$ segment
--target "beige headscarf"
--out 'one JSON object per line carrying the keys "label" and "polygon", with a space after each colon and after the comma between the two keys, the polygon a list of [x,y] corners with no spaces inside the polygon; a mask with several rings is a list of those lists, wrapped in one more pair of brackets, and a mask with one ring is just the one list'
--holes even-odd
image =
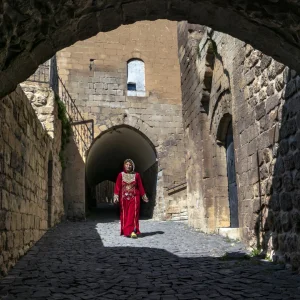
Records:
{"label": "beige headscarf", "polygon": [[133,161],[134,160],[128,159],[127,158],[124,162],[124,166],[127,162],[131,163],[132,167],[132,169],[131,173],[134,173],[135,169],[135,165]]}

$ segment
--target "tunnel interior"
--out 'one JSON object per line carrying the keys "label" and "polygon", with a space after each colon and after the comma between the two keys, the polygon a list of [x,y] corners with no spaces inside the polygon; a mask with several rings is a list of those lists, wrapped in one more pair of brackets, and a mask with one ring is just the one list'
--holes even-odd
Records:
{"label": "tunnel interior", "polygon": [[87,155],[86,168],[86,200],[88,212],[101,212],[110,210],[117,217],[119,206],[113,204],[112,197],[114,185],[118,174],[123,168],[123,163],[125,159],[129,158],[133,160],[135,164],[135,171],[140,173],[142,178],[143,184],[150,202],[146,203],[141,202],[141,209],[140,213],[142,218],[152,218],[156,195],[157,175],[157,171],[158,165],[156,151],[152,142],[143,134],[134,128],[127,126],[117,126],[108,130],[95,139]]}

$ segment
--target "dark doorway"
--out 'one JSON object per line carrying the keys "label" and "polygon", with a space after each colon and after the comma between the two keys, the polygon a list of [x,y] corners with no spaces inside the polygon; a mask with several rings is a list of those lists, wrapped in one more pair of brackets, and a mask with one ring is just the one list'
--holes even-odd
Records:
{"label": "dark doorway", "polygon": [[144,187],[150,201],[147,203],[141,202],[141,207],[140,212],[142,218],[152,218],[156,199],[156,191],[158,167],[157,158],[155,147],[147,137],[136,129],[126,125],[114,127],[101,134],[93,143],[88,153],[86,167],[87,199],[86,198],[87,207],[87,211],[91,213],[103,211],[110,211],[115,210],[118,216],[118,206],[113,203],[113,193],[115,181],[119,172],[123,170],[123,163],[125,159],[130,158],[135,162],[136,170],[141,175]]}
{"label": "dark doorway", "polygon": [[235,228],[239,227],[238,212],[238,201],[236,181],[235,160],[234,150],[233,133],[232,126],[232,122],[230,122],[227,130],[226,139],[226,153],[227,165],[228,187],[228,193],[230,213],[230,226],[231,228]]}
{"label": "dark doorway", "polygon": [[52,203],[53,185],[53,178],[52,180],[53,172],[53,162],[54,161],[50,160],[48,162],[48,193],[47,197],[48,207],[48,228],[51,228],[52,224]]}

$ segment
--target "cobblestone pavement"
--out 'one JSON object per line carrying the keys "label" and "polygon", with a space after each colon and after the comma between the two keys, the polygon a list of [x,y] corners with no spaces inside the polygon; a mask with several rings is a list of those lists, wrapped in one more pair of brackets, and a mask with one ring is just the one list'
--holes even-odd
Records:
{"label": "cobblestone pavement", "polygon": [[158,299],[162,300],[219,299],[300,299],[300,276],[284,269],[283,266],[261,261],[241,259],[240,255],[230,259],[231,255],[224,257],[224,253],[244,253],[245,249],[241,244],[231,242],[224,238],[214,235],[206,235],[191,229],[181,223],[146,221],[141,221],[142,236],[136,240],[119,236],[119,223],[115,221],[99,223],[91,220],[86,222],[71,223],[67,222],[48,232],[17,264],[10,272],[8,276],[0,281],[0,299],[6,300],[13,299],[57,299],[62,300],[97,299],[101,300],[122,299]]}

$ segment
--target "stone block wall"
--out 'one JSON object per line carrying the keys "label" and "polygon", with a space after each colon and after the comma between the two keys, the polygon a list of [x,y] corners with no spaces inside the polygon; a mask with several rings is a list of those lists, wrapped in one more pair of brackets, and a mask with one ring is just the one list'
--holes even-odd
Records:
{"label": "stone block wall", "polygon": [[[155,147],[158,155],[158,171],[162,171],[162,176],[159,181],[165,194],[168,187],[185,182],[185,159],[183,138],[181,97],[180,84],[180,74],[177,53],[177,26],[175,22],[164,21],[160,20],[155,22],[141,22],[128,26],[123,26],[108,33],[100,33],[94,37],[85,41],[79,42],[59,52],[57,56],[59,73],[85,119],[93,119],[95,126],[95,138],[116,126],[129,126],[146,135]],[[145,79],[146,87],[145,96],[141,97],[133,96],[127,96],[127,62],[132,58],[141,59],[145,64]],[[155,217],[159,218],[166,213],[165,206],[160,204],[156,197]],[[159,201],[166,201],[166,205],[177,197],[176,193],[170,197]]]}
{"label": "stone block wall", "polygon": [[55,124],[59,121],[55,119],[56,114],[55,110],[56,108],[55,101],[55,96],[53,90],[49,86],[49,84],[39,83],[35,82],[25,81],[20,85],[28,99],[35,112],[38,119],[44,128],[48,133],[52,139],[55,139],[56,143],[56,151],[59,151],[60,147],[59,138],[61,136],[54,136],[55,128]]}
{"label": "stone block wall", "polygon": [[64,199],[65,213],[69,220],[80,220],[85,219],[86,210],[85,191],[86,187],[85,178],[85,164],[80,153],[76,144],[73,138],[71,137],[65,148],[64,153],[66,164],[65,168],[63,171],[64,194]]}
{"label": "stone block wall", "polygon": [[141,202],[141,216],[151,218],[153,217],[152,212],[154,211],[153,207],[157,204],[155,202],[157,199],[156,195],[157,193],[157,181],[158,167],[158,163],[156,162],[142,174],[142,182],[146,192],[147,196],[148,197],[150,201],[147,203]]}
{"label": "stone block wall", "polygon": [[[183,22],[178,24],[179,44],[179,54],[182,78],[183,113],[187,154],[187,179],[189,224],[206,232],[215,232],[220,227],[230,227],[230,209],[228,199],[228,184],[224,135],[230,122],[232,122],[237,186],[240,238],[252,247],[263,249],[272,259],[290,261],[294,268],[299,268],[300,238],[298,227],[299,220],[298,173],[297,161],[299,149],[298,141],[299,87],[299,79],[296,73],[250,46],[229,36],[204,27],[199,27]],[[214,57],[212,69],[210,58],[211,53]]]}
{"label": "stone block wall", "polygon": [[[63,214],[61,170],[61,166],[58,155],[60,147],[60,122],[54,122],[56,115],[56,111],[53,107],[53,98],[49,93],[45,100],[45,111],[52,105],[52,110],[46,113],[53,118],[52,127],[55,137],[50,137],[38,119],[34,110],[22,89],[18,87],[13,93],[0,100],[0,118],[1,122],[0,131],[0,217],[0,266],[1,274],[5,275],[10,267],[16,263],[17,259],[24,255],[33,244],[45,233],[47,229],[60,221]],[[52,176],[48,178],[48,164],[50,160],[52,167]]]}
{"label": "stone block wall", "polygon": [[207,190],[202,188],[205,184],[206,180],[205,172],[210,170],[209,166],[205,171],[202,166],[202,162],[206,162],[204,155],[209,155],[209,152],[203,151],[201,145],[208,142],[208,130],[205,130],[207,126],[204,111],[200,104],[199,94],[201,89],[198,66],[198,58],[197,53],[201,39],[206,29],[202,26],[189,24],[185,22],[178,23],[178,44],[179,58],[181,70],[182,104],[183,123],[185,132],[186,160],[187,195],[188,215],[188,221],[189,225],[207,232],[207,221],[206,212],[208,209],[206,202],[207,198],[204,193]]}
{"label": "stone block wall", "polygon": [[[276,127],[265,136],[267,141],[260,140],[260,143],[268,143],[269,147],[260,152],[259,160],[260,170],[260,177],[263,183],[261,188],[262,192],[263,200],[260,207],[260,220],[262,231],[262,241],[264,245],[275,257],[276,261],[290,263],[294,269],[300,270],[300,196],[299,174],[300,167],[299,163],[300,139],[300,108],[299,104],[300,88],[300,77],[292,70],[285,68],[281,76],[274,78],[274,75],[283,69],[282,65],[273,62],[269,68],[269,75],[273,80],[273,84],[267,91],[274,91],[273,102],[265,101],[265,107],[268,117],[265,123],[271,122],[276,118],[281,121],[281,126]],[[281,91],[280,95],[277,91]]]}

